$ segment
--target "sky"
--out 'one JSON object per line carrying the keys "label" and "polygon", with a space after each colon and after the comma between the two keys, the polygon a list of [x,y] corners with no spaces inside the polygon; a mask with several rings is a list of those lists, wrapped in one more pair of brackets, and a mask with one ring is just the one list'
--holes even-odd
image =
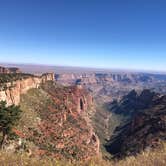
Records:
{"label": "sky", "polygon": [[65,66],[76,66],[102,68],[135,69],[147,70],[166,71],[166,0],[0,0],[0,62],[17,63],[24,63],[43,64]]}

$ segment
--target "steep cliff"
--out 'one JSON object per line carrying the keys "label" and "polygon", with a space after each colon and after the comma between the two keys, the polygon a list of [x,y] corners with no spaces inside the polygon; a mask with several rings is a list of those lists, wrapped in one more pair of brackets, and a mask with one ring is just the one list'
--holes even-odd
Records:
{"label": "steep cliff", "polygon": [[120,72],[100,72],[102,73],[95,72],[91,73],[93,72],[88,73],[88,72],[83,73],[79,72],[81,73],[76,73],[56,74],[55,77],[57,81],[58,82],[66,85],[76,85],[74,84],[82,85],[91,90],[96,98],[99,98],[99,100],[103,100],[103,102],[109,102],[114,99],[119,99],[123,96],[126,95],[133,89],[140,91],[144,89],[151,89],[156,92],[160,92],[161,93],[166,94],[165,85],[166,80],[166,76],[164,75],[150,74],[144,73],[140,73]]}
{"label": "steep cliff", "polygon": [[[89,115],[90,112],[94,112],[93,101],[91,94],[81,87],[77,86],[65,87],[52,82],[48,82],[41,85],[40,89],[33,89],[29,90],[26,94],[22,95],[20,104],[23,111],[22,118],[18,127],[15,132],[26,146],[26,150],[30,151],[31,155],[38,156],[47,156],[54,157],[57,159],[82,160],[86,160],[99,155],[99,140],[93,129]],[[19,149],[23,147],[21,145],[15,149]]]}
{"label": "steep cliff", "polygon": [[137,73],[139,74],[133,73],[112,73],[108,72],[110,73],[80,73],[74,74],[76,73],[70,74],[72,73],[64,74],[57,74],[56,77],[57,81],[63,83],[67,84],[77,83],[86,85],[91,84],[100,84],[121,83],[125,84],[127,83],[134,84],[139,82],[146,83],[152,82],[155,79],[154,76],[145,74]]}
{"label": "steep cliff", "polygon": [[144,150],[149,150],[155,147],[161,146],[161,142],[166,141],[166,95],[161,95],[157,93],[152,92],[149,90],[144,90],[139,94],[134,91],[130,92],[126,97],[125,95],[120,102],[114,103],[112,109],[115,113],[129,117],[127,123],[125,123],[115,129],[114,134],[111,138],[110,141],[106,147],[111,153],[121,157],[129,155],[135,155],[140,152]]}
{"label": "steep cliff", "polygon": [[[20,101],[20,95],[26,93],[29,89],[34,88],[38,88],[38,87],[41,83],[45,83],[47,81],[54,81],[54,74],[50,73],[47,74],[43,74],[42,76],[34,76],[32,75],[24,77],[24,75],[20,75],[18,80],[11,81],[9,82],[5,82],[1,83],[0,92],[0,101],[2,100],[7,102],[7,105],[11,105],[13,104],[18,105]],[[5,74],[1,75],[4,76],[4,75]],[[13,76],[12,74],[11,76]]]}

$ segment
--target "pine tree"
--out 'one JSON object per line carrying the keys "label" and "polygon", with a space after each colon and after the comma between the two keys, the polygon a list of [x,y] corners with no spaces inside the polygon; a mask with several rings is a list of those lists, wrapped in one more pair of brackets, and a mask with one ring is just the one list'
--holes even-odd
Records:
{"label": "pine tree", "polygon": [[0,141],[0,147],[3,148],[3,146],[7,139],[9,134],[11,133],[12,129],[15,125],[17,125],[18,122],[20,118],[21,114],[21,110],[19,106],[12,105],[7,107],[5,101],[1,101],[0,104],[0,131],[2,135],[2,137]]}

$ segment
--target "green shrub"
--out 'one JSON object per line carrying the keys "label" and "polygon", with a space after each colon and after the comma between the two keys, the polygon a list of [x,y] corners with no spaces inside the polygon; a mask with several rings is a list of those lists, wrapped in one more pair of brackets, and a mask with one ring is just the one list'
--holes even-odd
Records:
{"label": "green shrub", "polygon": [[12,128],[17,124],[20,118],[21,112],[20,108],[19,107],[19,106],[12,105],[7,107],[5,101],[1,101],[0,104],[0,131],[2,135],[0,146],[2,149],[2,147],[10,133],[12,132]]}

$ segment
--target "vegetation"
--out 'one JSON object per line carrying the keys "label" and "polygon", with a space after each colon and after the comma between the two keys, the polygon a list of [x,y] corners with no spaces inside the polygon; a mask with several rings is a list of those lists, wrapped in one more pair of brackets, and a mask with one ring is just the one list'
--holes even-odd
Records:
{"label": "vegetation", "polygon": [[113,132],[117,126],[118,126],[123,122],[123,118],[122,116],[109,111],[109,103],[103,104],[99,102],[96,105],[96,110],[95,114],[92,119],[94,129],[100,140],[100,149],[104,158],[109,159],[113,157],[106,149],[105,146],[113,133]]}
{"label": "vegetation", "polygon": [[29,156],[25,154],[13,154],[11,155],[10,153],[0,152],[0,157],[1,165],[8,166],[13,165],[18,166],[22,165],[23,166],[66,166],[165,166],[166,164],[166,147],[165,145],[163,149],[156,149],[155,151],[151,151],[143,152],[140,154],[136,156],[132,156],[119,161],[104,161],[103,159],[99,158],[95,158],[89,161],[79,162],[72,162],[58,161],[52,158],[46,158],[40,159],[31,157],[27,157]]}
{"label": "vegetation", "polygon": [[2,101],[0,103],[0,131],[2,135],[0,146],[2,149],[3,145],[7,139],[8,135],[12,132],[12,128],[17,124],[20,118],[21,111],[19,107],[19,106],[12,105],[7,107],[6,104],[6,102]]}
{"label": "vegetation", "polygon": [[[166,146],[164,143],[163,149],[147,150],[136,156],[127,157],[121,160],[108,160],[108,156],[104,152],[102,147],[103,157],[94,158],[88,161],[80,161],[86,153],[91,157],[95,150],[89,151],[88,146],[94,146],[84,143],[87,139],[86,135],[88,135],[88,128],[85,121],[77,114],[75,106],[76,99],[72,97],[74,92],[73,89],[69,89],[61,86],[55,85],[53,87],[51,83],[37,89],[30,89],[27,94],[22,95],[20,107],[14,105],[7,107],[5,102],[0,102],[0,131],[2,136],[1,139],[1,147],[12,131],[13,128],[17,125],[16,130],[18,135],[26,145],[23,151],[19,150],[15,153],[0,151],[0,158],[1,164],[6,166],[11,165],[26,165],[32,166],[30,165],[39,166],[37,165],[49,166],[112,166],[162,166],[166,165]],[[111,114],[113,121],[112,123],[109,119],[109,123],[114,125],[107,125],[107,117],[111,113],[105,111],[106,107],[101,107],[99,111],[95,116],[93,120],[97,122],[93,125],[103,142],[100,143],[105,143],[104,138],[108,138],[116,126],[118,126],[122,118]],[[69,106],[65,105],[65,96],[68,96],[67,101],[70,105]],[[99,120],[104,120],[105,118],[103,125],[98,124]],[[69,161],[62,161],[65,157]],[[31,149],[31,155],[27,150]],[[104,130],[108,131],[111,133],[105,132],[104,134]]]}
{"label": "vegetation", "polygon": [[7,83],[7,82],[11,82],[22,79],[30,77],[31,76],[32,77],[34,76],[30,74],[20,73],[10,73],[8,74],[0,74],[0,84]]}
{"label": "vegetation", "polygon": [[[57,85],[53,85],[49,81],[48,84],[43,85],[42,88],[34,89],[29,90],[26,94],[22,95],[21,100],[20,106],[23,111],[21,119],[17,128],[25,136],[23,139],[26,144],[27,149],[30,149],[34,155],[39,156],[54,156],[61,159],[66,158],[64,159],[80,160],[84,157],[94,156],[96,148],[92,142],[93,140],[87,145],[86,140],[91,139],[90,134],[90,129],[85,120],[81,117],[77,111],[77,98],[73,94],[75,93],[74,89],[61,86]],[[68,97],[68,105],[66,105],[65,96],[69,96]]]}

